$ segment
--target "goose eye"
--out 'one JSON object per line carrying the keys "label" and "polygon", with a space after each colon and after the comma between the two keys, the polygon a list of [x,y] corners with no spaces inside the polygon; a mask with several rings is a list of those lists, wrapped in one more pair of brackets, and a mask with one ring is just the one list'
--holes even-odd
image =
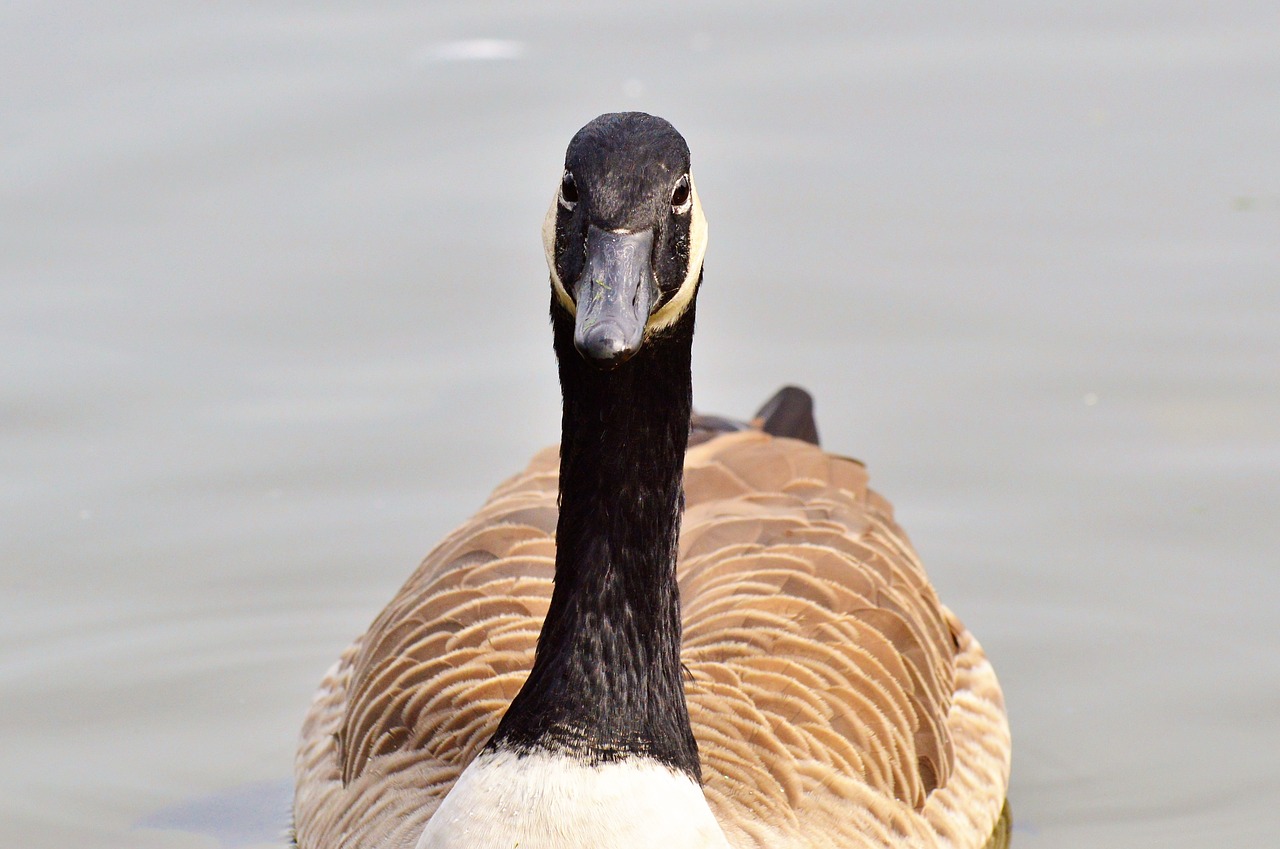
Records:
{"label": "goose eye", "polygon": [[682,214],[688,211],[691,205],[690,177],[686,174],[680,177],[672,191],[671,202],[673,212],[677,214]]}
{"label": "goose eye", "polygon": [[571,211],[576,205],[578,201],[578,192],[572,174],[566,170],[563,175],[560,188],[559,203],[564,209]]}

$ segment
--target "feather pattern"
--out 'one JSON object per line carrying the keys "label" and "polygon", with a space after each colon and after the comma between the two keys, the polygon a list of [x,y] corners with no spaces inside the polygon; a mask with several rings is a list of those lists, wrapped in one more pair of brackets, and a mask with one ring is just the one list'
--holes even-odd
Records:
{"label": "feather pattern", "polygon": [[[689,449],[685,462],[686,509],[680,539],[678,578],[683,602],[685,689],[709,804],[733,847],[983,847],[998,829],[1008,780],[1010,740],[999,684],[977,641],[939,601],[888,503],[868,488],[864,467],[804,442],[749,430],[718,434]],[[327,674],[307,717],[297,761],[296,825],[304,848],[363,849],[411,846],[464,767],[480,752],[527,676],[551,594],[557,517],[558,453],[550,448],[538,454],[525,471],[498,487],[482,509],[435,548],[370,627]]]}

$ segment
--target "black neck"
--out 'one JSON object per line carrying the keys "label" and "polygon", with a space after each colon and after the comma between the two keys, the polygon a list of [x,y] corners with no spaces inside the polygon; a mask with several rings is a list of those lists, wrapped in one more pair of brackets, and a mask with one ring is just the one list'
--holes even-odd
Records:
{"label": "black neck", "polygon": [[530,676],[510,707],[489,746],[567,751],[595,763],[637,755],[655,758],[698,779],[699,761],[685,703],[680,658],[681,625],[676,560],[682,501],[682,473],[691,409],[690,357],[694,319],[693,305],[675,325],[647,342],[632,359],[608,372],[586,362],[573,347],[573,320],[553,304],[553,322],[563,399],[559,516],[554,590]]}

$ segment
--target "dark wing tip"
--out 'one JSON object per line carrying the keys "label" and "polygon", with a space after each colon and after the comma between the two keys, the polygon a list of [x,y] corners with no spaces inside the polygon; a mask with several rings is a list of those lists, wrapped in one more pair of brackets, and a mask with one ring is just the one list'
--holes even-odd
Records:
{"label": "dark wing tip", "polygon": [[762,430],[770,435],[798,439],[816,445],[820,444],[815,420],[813,414],[813,398],[805,389],[793,386],[784,386],[767,401],[756,414],[756,420],[760,422]]}

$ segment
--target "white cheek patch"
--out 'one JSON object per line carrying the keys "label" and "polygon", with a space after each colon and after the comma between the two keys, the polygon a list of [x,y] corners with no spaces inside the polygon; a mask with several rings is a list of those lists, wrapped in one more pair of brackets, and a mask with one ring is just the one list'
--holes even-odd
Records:
{"label": "white cheek patch", "polygon": [[560,278],[557,269],[555,258],[556,224],[559,205],[559,189],[557,189],[543,223],[542,236],[546,260],[549,268],[551,281],[554,293],[561,304],[571,316],[576,316],[576,305]]}
{"label": "white cheek patch", "polygon": [[707,236],[707,224],[693,178],[690,173],[690,189],[692,200],[690,215],[688,264],[685,278],[681,285],[671,298],[651,315],[646,325],[646,334],[662,330],[676,322],[684,313],[696,292],[706,250]]}
{"label": "white cheek patch", "polygon": [[[707,236],[707,224],[693,178],[690,173],[690,189],[692,200],[690,215],[688,269],[684,281],[672,297],[650,316],[646,324],[646,334],[659,331],[675,323],[686,310],[696,291],[706,250]],[[576,305],[558,273],[555,258],[556,225],[559,206],[557,192],[544,219],[542,234],[545,255],[549,270],[552,287],[558,301],[571,316],[576,316]]]}

